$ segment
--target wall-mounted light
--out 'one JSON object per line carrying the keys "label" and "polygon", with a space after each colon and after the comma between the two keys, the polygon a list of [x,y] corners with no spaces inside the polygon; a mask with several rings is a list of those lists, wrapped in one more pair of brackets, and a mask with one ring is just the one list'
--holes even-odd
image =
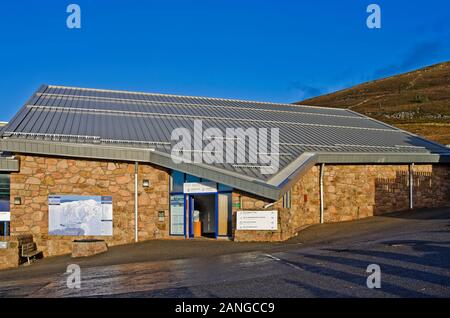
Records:
{"label": "wall-mounted light", "polygon": [[146,179],[144,180],[143,181],[143,187],[146,188],[150,187],[150,181]]}
{"label": "wall-mounted light", "polygon": [[163,211],[159,211],[158,214],[158,221],[160,222],[164,222],[165,218],[165,212]]}
{"label": "wall-mounted light", "polygon": [[14,205],[21,205],[22,203],[21,197],[15,197],[14,200]]}

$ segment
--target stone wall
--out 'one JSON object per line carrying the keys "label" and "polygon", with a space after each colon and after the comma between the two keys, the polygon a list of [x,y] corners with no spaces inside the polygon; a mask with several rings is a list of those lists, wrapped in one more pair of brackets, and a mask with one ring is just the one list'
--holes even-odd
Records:
{"label": "stone wall", "polygon": [[[11,235],[17,235],[23,233],[31,233],[39,249],[43,251],[45,256],[70,253],[72,241],[80,237],[48,236],[48,196],[69,194],[74,195],[107,195],[113,197],[113,237],[82,237],[96,239],[105,239],[109,246],[134,242],[134,163],[116,163],[103,161],[79,160],[31,156],[18,156],[20,163],[20,172],[11,174]],[[138,226],[139,240],[145,240],[164,237],[168,236],[169,224],[169,198],[168,194],[169,182],[169,174],[164,170],[155,166],[139,164],[138,188],[139,218]],[[158,211],[164,211],[165,215],[164,223],[158,221]],[[150,180],[150,188],[144,188],[142,184],[144,179]],[[21,197],[22,205],[14,205],[14,197]]]}
{"label": "stone wall", "polygon": [[[324,176],[324,222],[328,223],[352,220],[398,211],[409,209],[409,165],[325,165]],[[238,241],[279,241],[288,239],[307,226],[320,223],[320,169],[318,165],[309,170],[292,188],[290,209],[282,208],[282,198],[267,210],[278,209],[279,225],[278,231],[234,231],[234,238]],[[415,165],[413,171],[413,195],[415,208],[444,206],[450,204],[450,165]],[[260,210],[270,201],[236,192],[233,196],[233,229],[236,223],[236,210]],[[234,207],[239,201],[243,201],[241,208]]]}
{"label": "stone wall", "polygon": [[414,193],[413,198],[414,206],[418,208],[425,207],[437,207],[450,204],[450,165],[420,165],[414,167]]}
{"label": "stone wall", "polygon": [[408,165],[326,165],[324,172],[324,222],[336,222],[352,220],[367,217],[386,212],[390,212],[408,209],[409,205],[409,198]]}
{"label": "stone wall", "polygon": [[[18,156],[20,163],[20,172],[11,174],[11,235],[31,233],[39,249],[43,251],[45,256],[70,253],[73,240],[80,237],[48,236],[48,196],[57,194],[94,195],[111,195],[113,199],[113,237],[82,237],[88,239],[105,239],[109,246],[134,242],[134,163],[98,161],[31,156]],[[357,219],[395,211],[409,209],[409,178],[408,165],[326,165],[324,173],[324,222],[337,222]],[[278,209],[279,225],[277,231],[236,231],[236,211],[241,210],[261,210],[272,201],[250,195],[242,191],[234,191],[232,196],[233,236],[236,241],[280,241],[288,239],[307,226],[320,223],[319,166],[313,166],[291,189],[291,209],[283,208],[282,198],[267,210]],[[138,230],[139,240],[145,240],[169,237],[169,173],[164,169],[151,165],[139,164],[138,193],[139,219]],[[415,165],[414,170],[414,199],[415,207],[431,207],[442,206],[450,203],[450,165]],[[21,197],[22,205],[14,205],[14,197]],[[150,180],[150,188],[143,188],[143,179]],[[164,212],[164,221],[159,221],[158,214],[160,210]]]}
{"label": "stone wall", "polygon": [[[291,209],[283,208],[283,199],[279,200],[267,210],[278,210],[278,231],[241,231],[234,230],[234,241],[280,241],[285,240],[293,236],[299,231],[306,226],[320,222],[320,216],[318,208],[320,203],[319,190],[319,166],[314,166],[292,187],[291,194]],[[239,210],[260,210],[271,201],[240,193],[233,193],[233,229],[236,229],[236,212]],[[241,208],[234,207],[240,200],[242,201]]]}
{"label": "stone wall", "polygon": [[[326,165],[324,172],[324,222],[337,222],[357,219],[385,213],[409,209],[409,170],[408,165]],[[444,206],[450,202],[449,192],[450,188],[450,165],[415,165],[413,169],[413,195],[415,208]]]}
{"label": "stone wall", "polygon": [[75,240],[72,244],[72,251],[71,258],[87,257],[107,252],[108,250],[107,244],[104,241],[100,240],[92,240],[88,241],[83,239],[84,240]]}

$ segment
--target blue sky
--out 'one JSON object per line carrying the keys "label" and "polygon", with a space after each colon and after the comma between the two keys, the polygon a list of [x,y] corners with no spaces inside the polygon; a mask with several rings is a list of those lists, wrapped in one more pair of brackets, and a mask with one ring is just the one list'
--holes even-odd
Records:
{"label": "blue sky", "polygon": [[[266,1],[262,0],[200,0],[190,1],[94,0],[41,1],[4,1],[0,8],[0,120],[8,120],[41,83],[88,87],[118,89],[281,102],[291,102],[351,86],[362,82],[403,72],[450,59],[450,2],[446,0],[369,0]],[[380,4],[382,11],[382,29],[372,31],[366,27],[366,6],[372,3]],[[66,28],[66,7],[71,3],[80,4],[82,28],[78,30]]]}

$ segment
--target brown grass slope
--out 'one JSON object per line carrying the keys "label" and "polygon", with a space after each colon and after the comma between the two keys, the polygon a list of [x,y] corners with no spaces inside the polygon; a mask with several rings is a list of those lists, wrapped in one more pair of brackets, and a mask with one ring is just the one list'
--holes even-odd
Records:
{"label": "brown grass slope", "polygon": [[443,144],[450,145],[450,62],[446,62],[427,67],[414,71],[362,84],[348,89],[298,102],[297,104],[343,108],[347,108],[385,122]]}

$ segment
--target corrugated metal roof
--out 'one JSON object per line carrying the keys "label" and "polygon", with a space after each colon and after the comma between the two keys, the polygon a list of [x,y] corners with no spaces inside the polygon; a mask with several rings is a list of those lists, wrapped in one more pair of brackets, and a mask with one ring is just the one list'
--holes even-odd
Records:
{"label": "corrugated metal roof", "polygon": [[[443,155],[449,152],[447,148],[349,110],[298,105],[199,97],[169,95],[43,85],[27,102],[1,132],[3,138],[40,141],[51,143],[70,143],[128,147],[135,149],[149,149],[162,154],[171,154],[171,133],[176,128],[187,128],[193,132],[194,120],[202,119],[204,129],[215,127],[224,132],[228,128],[279,128],[280,171],[287,167],[304,153],[365,155],[372,154],[381,155],[388,159],[390,155],[407,154],[438,154]],[[226,173],[232,172],[266,182],[275,176],[261,174],[258,164],[234,164],[223,163],[212,165]]]}

